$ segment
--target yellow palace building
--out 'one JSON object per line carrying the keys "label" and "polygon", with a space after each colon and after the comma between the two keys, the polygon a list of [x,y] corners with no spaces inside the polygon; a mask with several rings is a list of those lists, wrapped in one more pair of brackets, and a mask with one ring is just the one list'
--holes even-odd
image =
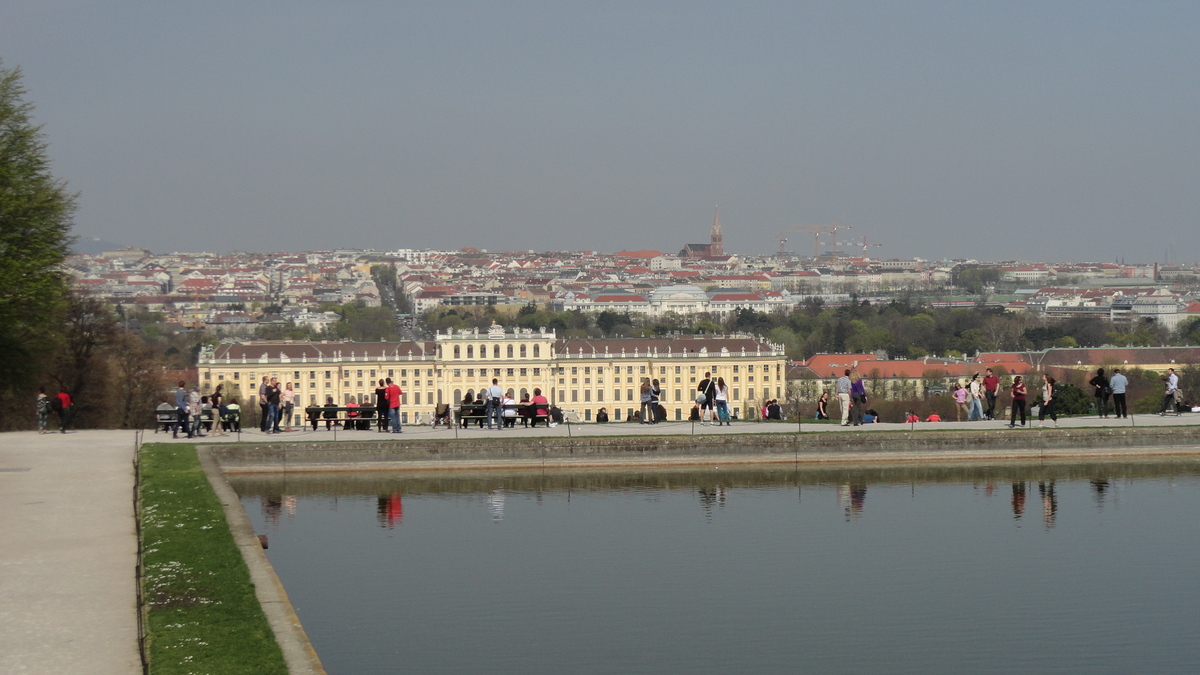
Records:
{"label": "yellow palace building", "polygon": [[730,407],[742,417],[765,400],[786,396],[784,347],[750,336],[671,336],[659,338],[559,339],[553,330],[516,329],[510,332],[495,324],[488,330],[462,330],[436,334],[431,342],[255,342],[224,344],[200,354],[198,369],[202,394],[210,392],[222,382],[227,400],[254,401],[262,376],[273,377],[295,389],[297,407],[324,404],[329,396],[340,405],[353,402],[374,406],[374,391],[380,379],[391,377],[404,391],[400,416],[405,424],[429,420],[436,403],[456,404],[491,384],[493,378],[518,401],[538,387],[551,402],[589,422],[603,406],[614,421],[627,419],[640,408],[639,386],[643,377],[660,380],[661,402],[671,419],[686,419],[705,371],[724,378],[729,389]]}

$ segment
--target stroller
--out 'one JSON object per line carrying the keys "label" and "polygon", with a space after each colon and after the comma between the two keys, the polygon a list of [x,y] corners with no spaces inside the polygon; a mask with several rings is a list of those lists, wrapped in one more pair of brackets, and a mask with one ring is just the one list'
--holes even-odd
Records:
{"label": "stroller", "polygon": [[432,418],[431,427],[436,428],[440,424],[449,427],[452,425],[450,410],[450,406],[445,403],[440,403],[436,405]]}

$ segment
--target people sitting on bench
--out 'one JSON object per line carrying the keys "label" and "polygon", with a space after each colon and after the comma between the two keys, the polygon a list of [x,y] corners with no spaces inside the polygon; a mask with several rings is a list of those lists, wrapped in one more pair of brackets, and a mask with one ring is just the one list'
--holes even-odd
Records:
{"label": "people sitting on bench", "polygon": [[531,427],[536,427],[539,419],[547,421],[547,425],[549,425],[549,401],[543,396],[540,388],[533,389],[533,397],[530,403],[533,410],[533,414],[531,422]]}
{"label": "people sitting on bench", "polygon": [[225,432],[240,433],[240,406],[236,398],[232,398],[227,405],[221,405],[220,410],[222,428]]}
{"label": "people sitting on bench", "polygon": [[[338,416],[337,406],[332,396],[327,396],[327,401],[325,405],[326,410],[324,411],[323,416],[326,422],[326,430],[331,430],[334,422]],[[316,425],[314,421],[314,430],[316,430]]]}

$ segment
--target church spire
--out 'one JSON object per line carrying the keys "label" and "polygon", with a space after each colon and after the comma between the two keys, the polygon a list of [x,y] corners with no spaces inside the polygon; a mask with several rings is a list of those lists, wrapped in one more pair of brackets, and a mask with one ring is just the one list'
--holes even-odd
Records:
{"label": "church spire", "polygon": [[714,218],[711,233],[709,252],[709,256],[714,257],[721,257],[724,255],[723,250],[723,241],[722,231],[719,219],[719,206],[714,206]]}

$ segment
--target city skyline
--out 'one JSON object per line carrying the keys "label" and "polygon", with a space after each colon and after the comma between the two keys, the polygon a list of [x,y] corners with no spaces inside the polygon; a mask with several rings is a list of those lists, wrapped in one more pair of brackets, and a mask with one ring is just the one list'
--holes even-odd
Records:
{"label": "city skyline", "polygon": [[1163,262],[1196,258],[1182,243],[1200,215],[1200,121],[1194,114],[1200,99],[1200,7],[1191,4],[1007,3],[993,5],[837,3],[749,7],[662,3],[576,8],[536,2],[500,6],[467,2],[422,6],[124,5],[124,11],[67,0],[8,7],[0,24],[3,64],[21,68],[36,122],[43,124],[54,174],[81,193],[74,234],[160,251],[317,250],[326,248],[544,250],[677,249],[707,230],[713,203],[720,203],[725,250],[748,255],[772,253],[779,232],[797,224],[839,222],[883,245],[871,254],[891,258]]}

